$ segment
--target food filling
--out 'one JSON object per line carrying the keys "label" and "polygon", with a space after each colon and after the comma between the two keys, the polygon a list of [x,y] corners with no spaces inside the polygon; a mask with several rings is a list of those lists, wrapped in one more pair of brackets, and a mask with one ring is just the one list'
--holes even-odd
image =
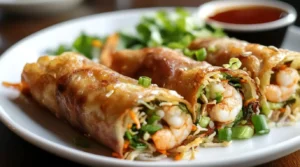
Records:
{"label": "food filling", "polygon": [[167,154],[167,150],[171,149],[177,146],[190,134],[192,127],[192,120],[187,108],[184,103],[172,102],[168,102],[156,100],[155,101],[149,102],[139,101],[139,106],[133,108],[128,111],[130,116],[131,120],[127,127],[124,137],[125,141],[124,146],[124,158],[131,160],[137,159],[138,160],[158,160],[164,158]]}
{"label": "food filling", "polygon": [[277,123],[277,125],[282,125],[295,123],[299,118],[299,114],[300,110],[299,106],[300,102],[299,92],[300,94],[299,85],[299,72],[295,69],[290,67],[290,63],[285,63],[287,64],[277,66],[277,67],[273,68],[273,72],[271,75],[271,79],[270,84],[266,88],[265,93],[267,101],[267,109],[264,110],[265,114],[269,117],[270,120]]}

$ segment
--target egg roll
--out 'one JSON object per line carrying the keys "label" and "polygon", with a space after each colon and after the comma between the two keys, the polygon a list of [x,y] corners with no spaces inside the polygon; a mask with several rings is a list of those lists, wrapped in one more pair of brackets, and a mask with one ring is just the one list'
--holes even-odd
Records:
{"label": "egg roll", "polygon": [[45,56],[41,57],[34,63],[29,63],[25,65],[22,74],[22,82],[26,83],[33,98],[43,106],[47,108],[57,117],[66,121],[72,126],[102,144],[110,148],[115,152],[113,155],[123,159],[155,160],[165,155],[161,153],[180,145],[191,132],[192,122],[190,104],[174,91],[161,88],[151,84],[148,88],[138,84],[137,80],[126,77],[104,66],[94,62],[77,53],[67,52],[59,56]]}
{"label": "egg roll", "polygon": [[[181,52],[165,48],[146,48],[139,50],[127,50],[117,51],[111,55],[110,68],[124,75],[135,78],[142,76],[150,77],[154,83],[161,87],[177,91],[181,95],[190,103],[195,114],[193,118],[195,122],[199,122],[203,118],[208,118],[217,124],[227,125],[233,123],[241,113],[244,116],[240,119],[249,120],[253,114],[259,114],[259,93],[258,88],[253,80],[249,76],[247,73],[241,70],[232,70],[224,68],[212,66],[205,62],[198,62],[184,56]],[[106,62],[101,63],[106,64]]]}
{"label": "egg roll", "polygon": [[265,46],[258,44],[254,44],[232,38],[199,38],[192,42],[189,47],[192,50],[196,50],[202,48],[206,48],[208,52],[207,56],[205,60],[213,65],[221,66],[226,63],[232,58],[238,58],[242,63],[242,68],[249,73],[252,78],[256,80],[259,85],[260,90],[263,95],[262,98],[262,112],[268,116],[273,121],[281,123],[285,123],[294,122],[300,119],[300,99],[299,80],[300,58],[300,53],[291,51],[284,49],[280,49],[273,46]]}

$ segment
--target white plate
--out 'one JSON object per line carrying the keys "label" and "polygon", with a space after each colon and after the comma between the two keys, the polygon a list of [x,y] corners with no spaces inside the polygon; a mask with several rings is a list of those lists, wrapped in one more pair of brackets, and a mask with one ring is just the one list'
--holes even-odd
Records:
{"label": "white plate", "polygon": [[[93,143],[91,148],[87,149],[80,149],[72,144],[72,139],[79,134],[66,124],[56,118],[32,101],[24,101],[17,98],[19,93],[11,89],[7,89],[0,85],[0,117],[3,123],[7,125],[14,132],[29,142],[57,155],[81,163],[95,166],[104,165],[147,166],[251,166],[267,162],[289,154],[300,149],[300,124],[290,127],[274,128],[269,135],[261,136],[257,136],[249,140],[241,141],[234,141],[230,147],[224,148],[201,148],[197,154],[196,159],[191,161],[173,161],[169,159],[157,162],[135,162],[117,159],[110,157],[111,151],[103,146]],[[139,19],[143,14],[157,10],[157,8],[153,9],[143,9],[123,11],[95,15],[66,22],[46,29],[32,35],[17,43],[3,54],[0,60],[0,82],[5,81],[16,82],[20,81],[20,74],[25,63],[35,61],[45,49],[52,48],[61,43],[69,43],[83,30],[90,34],[104,35],[128,27],[128,30],[132,29]],[[286,48],[297,50],[300,38],[300,30],[295,27],[291,27],[288,32],[287,37],[283,46]]]}

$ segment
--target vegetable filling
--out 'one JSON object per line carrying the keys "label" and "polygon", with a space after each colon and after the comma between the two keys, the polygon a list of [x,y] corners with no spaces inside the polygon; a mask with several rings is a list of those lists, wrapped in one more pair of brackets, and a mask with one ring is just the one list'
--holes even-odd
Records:
{"label": "vegetable filling", "polygon": [[155,155],[160,156],[165,155],[168,150],[178,145],[189,135],[192,124],[192,120],[187,108],[184,103],[172,102],[167,102],[156,100],[147,103],[143,101],[139,101],[140,105],[134,108],[129,111],[130,119],[132,120],[130,124],[128,124],[128,128],[124,135],[125,143],[124,145],[125,159],[143,159],[146,154],[148,159],[149,160],[157,158]]}

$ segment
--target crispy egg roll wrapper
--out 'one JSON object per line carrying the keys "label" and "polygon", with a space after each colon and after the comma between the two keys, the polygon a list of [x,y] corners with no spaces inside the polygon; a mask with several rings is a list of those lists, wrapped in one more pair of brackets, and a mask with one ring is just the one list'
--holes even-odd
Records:
{"label": "crispy egg roll wrapper", "polygon": [[69,52],[65,53],[60,56],[48,56],[40,57],[36,63],[30,63],[25,65],[22,75],[22,81],[28,84],[33,98],[41,104],[49,109],[59,118],[67,120],[72,126],[79,129],[93,138],[121,155],[123,154],[124,134],[127,129],[128,124],[133,124],[132,120],[129,115],[129,110],[139,105],[137,100],[141,100],[148,102],[156,99],[168,102],[180,102],[185,103],[189,109],[190,105],[180,96],[176,92],[160,88],[154,85],[147,88],[138,85],[136,80],[126,77],[102,65],[93,62],[78,54]]}
{"label": "crispy egg roll wrapper", "polygon": [[140,76],[147,76],[151,78],[154,83],[161,87],[177,91],[181,95],[188,101],[191,103],[194,111],[197,111],[197,93],[199,89],[208,78],[216,73],[222,72],[242,79],[246,82],[243,85],[243,93],[246,100],[249,99],[258,98],[259,92],[255,82],[251,79],[247,73],[241,70],[231,70],[224,68],[212,66],[205,62],[195,61],[183,55],[181,52],[165,48],[148,48],[140,50],[126,50],[115,52],[112,56],[112,60],[110,68],[124,75],[136,78]]}
{"label": "crispy egg roll wrapper", "polygon": [[291,62],[290,68],[291,67],[295,69],[300,69],[300,53],[295,52],[282,49],[278,49],[272,46],[267,47],[262,45],[249,43],[245,41],[238,40],[233,38],[199,38],[192,42],[189,47],[190,49],[195,50],[202,48],[206,48],[208,50],[214,50],[212,51],[208,51],[207,57],[205,61],[213,65],[220,66],[224,64],[228,64],[229,60],[234,57],[239,58],[242,63],[242,67],[245,67],[247,72],[248,71],[252,78],[258,77],[260,81],[260,87],[263,94],[266,86],[270,84],[271,76],[275,67],[283,64],[287,62]]}

